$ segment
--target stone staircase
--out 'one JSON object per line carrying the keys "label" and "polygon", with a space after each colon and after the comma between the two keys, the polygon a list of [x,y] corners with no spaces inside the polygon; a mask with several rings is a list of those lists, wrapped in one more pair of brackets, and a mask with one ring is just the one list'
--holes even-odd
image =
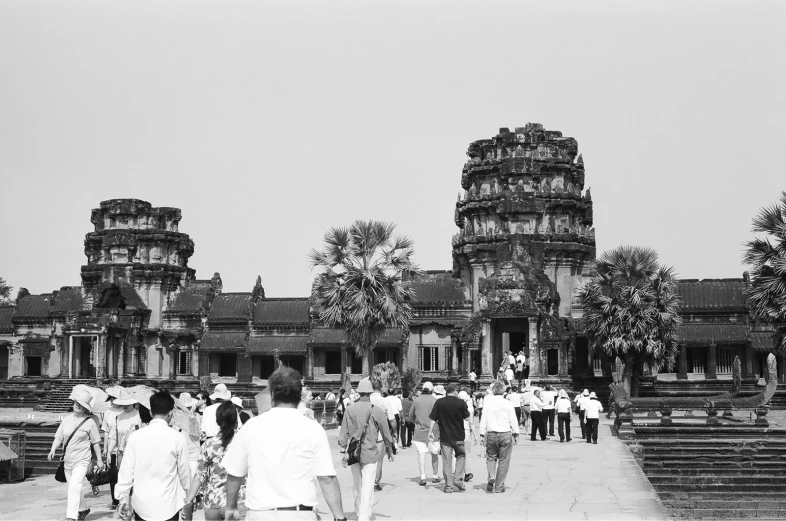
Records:
{"label": "stone staircase", "polygon": [[63,380],[53,380],[47,397],[41,404],[39,408],[43,411],[56,412],[69,412],[73,404],[68,398],[74,386],[78,384],[82,384],[94,386],[96,380],[82,379],[63,379]]}
{"label": "stone staircase", "polygon": [[50,474],[54,474],[59,463],[59,458],[62,454],[62,445],[53,461],[46,460],[60,422],[46,421],[28,421],[0,421],[0,429],[24,430],[26,434],[25,459],[25,477]]}
{"label": "stone staircase", "polygon": [[738,425],[723,424],[714,426],[701,424],[684,424],[677,426],[635,426],[635,442],[642,447],[644,472],[674,519],[733,519],[751,517],[759,519],[774,519],[786,517],[786,429],[769,427],[752,424]]}

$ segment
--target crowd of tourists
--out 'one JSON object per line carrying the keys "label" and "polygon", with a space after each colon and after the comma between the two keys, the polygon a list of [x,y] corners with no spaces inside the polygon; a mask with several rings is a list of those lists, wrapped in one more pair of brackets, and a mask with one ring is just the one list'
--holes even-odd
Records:
{"label": "crowd of tourists", "polygon": [[89,512],[82,489],[84,480],[99,469],[107,471],[113,507],[124,520],[190,520],[197,505],[203,506],[206,520],[235,519],[316,519],[317,483],[335,519],[344,519],[340,489],[325,428],[315,421],[311,401],[333,401],[343,462],[352,474],[354,508],[360,521],[370,519],[375,492],[382,491],[383,460],[393,461],[400,449],[416,449],[420,486],[444,482],[444,493],[463,492],[474,477],[468,452],[479,443],[485,453],[488,493],[504,493],[514,445],[518,444],[520,431],[529,428],[531,442],[554,436],[555,417],[561,442],[571,442],[571,418],[577,413],[584,441],[597,444],[599,413],[604,410],[594,394],[585,389],[571,400],[564,389],[534,387],[527,378],[521,388],[500,378],[483,392],[462,390],[455,382],[445,386],[424,382],[415,393],[384,390],[380,381],[363,378],[355,388],[314,397],[297,371],[282,366],[269,377],[270,409],[252,418],[224,384],[215,385],[213,393],[180,394],[177,399],[164,390],[152,390],[143,396],[121,387],[106,388],[106,402],[98,403],[100,394],[78,385],[71,394],[73,413],[63,417],[48,458],[55,459],[58,447],[63,446],[62,464],[68,491],[66,517],[68,521],[84,520]]}

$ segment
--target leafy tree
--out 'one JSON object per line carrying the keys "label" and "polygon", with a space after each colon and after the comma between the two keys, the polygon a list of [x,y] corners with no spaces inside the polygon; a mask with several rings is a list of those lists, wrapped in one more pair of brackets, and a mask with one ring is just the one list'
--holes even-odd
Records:
{"label": "leafy tree", "polygon": [[592,278],[579,292],[577,297],[584,311],[581,323],[588,336],[591,351],[601,350],[612,357],[619,356],[625,365],[624,380],[631,396],[638,396],[639,384],[645,362],[652,368],[672,367],[678,353],[677,328],[681,322],[676,284],[676,275],[673,268],[659,265],[657,253],[653,249],[630,246],[622,246],[606,252],[594,261],[594,270]]}
{"label": "leafy tree", "polygon": [[752,222],[752,232],[765,235],[755,238],[745,243],[744,262],[750,265],[751,284],[747,291],[748,301],[752,314],[755,318],[764,322],[775,323],[778,328],[778,342],[781,352],[786,351],[786,281],[786,192],[782,192],[779,204],[762,208]]}
{"label": "leafy tree", "polygon": [[13,287],[7,284],[5,280],[0,276],[0,304],[7,304],[11,302],[10,296],[13,289]]}
{"label": "leafy tree", "polygon": [[396,365],[390,362],[373,365],[373,366],[370,378],[371,381],[379,381],[381,384],[381,390],[389,392],[391,390],[401,388],[401,375]]}
{"label": "leafy tree", "polygon": [[409,367],[405,369],[401,378],[401,386],[403,391],[407,391],[412,393],[419,388],[422,378],[422,373],[418,368],[414,367]]}
{"label": "leafy tree", "polygon": [[312,250],[308,256],[312,267],[319,270],[312,286],[311,302],[321,321],[327,326],[345,330],[349,341],[363,360],[363,375],[370,376],[369,357],[386,327],[407,327],[412,315],[411,301],[416,297],[406,274],[421,273],[413,261],[413,242],[405,237],[393,236],[395,225],[377,221],[358,221],[348,228],[332,228],[325,235],[322,251]]}

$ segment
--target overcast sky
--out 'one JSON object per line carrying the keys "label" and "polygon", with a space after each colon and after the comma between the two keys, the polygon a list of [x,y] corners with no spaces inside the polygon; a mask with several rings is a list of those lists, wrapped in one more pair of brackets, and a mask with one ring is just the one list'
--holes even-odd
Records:
{"label": "overcast sky", "polygon": [[536,122],[578,140],[593,198],[598,253],[625,243],[650,246],[684,278],[741,277],[741,244],[750,237],[751,218],[785,189],[783,160],[786,135],[786,1],[533,2],[466,2],[138,1],[0,1],[0,177],[2,181],[0,276],[37,294],[80,282],[84,235],[91,230],[90,211],[109,198],[137,198],[183,209],[180,230],[192,236],[196,249],[190,263],[201,279],[220,271],[226,291],[250,291],[259,273],[269,297],[308,296],[312,277],[306,257],[328,228],[370,218],[391,221],[415,242],[417,262],[425,269],[452,269],[451,238],[458,230],[452,219],[469,142],[494,136],[500,128]]}

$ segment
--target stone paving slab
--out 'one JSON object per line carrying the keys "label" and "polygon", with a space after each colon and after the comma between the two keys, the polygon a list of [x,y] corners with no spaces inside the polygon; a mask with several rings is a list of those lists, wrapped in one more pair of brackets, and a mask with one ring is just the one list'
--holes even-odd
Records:
{"label": "stone paving slab", "polygon": [[[443,494],[444,482],[420,487],[415,448],[400,450],[394,463],[385,462],[382,481],[383,491],[376,493],[373,511],[377,520],[382,521],[427,519],[432,520],[510,519],[525,520],[668,520],[665,508],[624,444],[609,434],[610,421],[603,418],[600,427],[601,436],[597,445],[580,441],[577,422],[572,430],[573,442],[560,444],[557,437],[544,442],[532,442],[524,435],[514,448],[511,467],[507,480],[508,491],[502,495],[486,493],[485,459],[479,457],[481,447],[473,446],[470,465],[475,477],[463,493]],[[45,476],[21,483],[0,485],[0,519],[6,521],[47,520],[61,520],[65,518],[66,485],[56,482],[53,476]],[[349,519],[356,519],[352,505],[351,472],[340,465],[341,456],[336,443],[337,431],[331,429],[328,433],[341,486],[344,508]],[[108,487],[102,487],[99,496],[94,497],[86,485],[88,506],[92,509],[87,521],[110,520],[114,513],[107,508],[110,502]],[[318,511],[323,520],[333,518],[321,496]],[[204,519],[201,509],[195,516],[196,521]]]}

